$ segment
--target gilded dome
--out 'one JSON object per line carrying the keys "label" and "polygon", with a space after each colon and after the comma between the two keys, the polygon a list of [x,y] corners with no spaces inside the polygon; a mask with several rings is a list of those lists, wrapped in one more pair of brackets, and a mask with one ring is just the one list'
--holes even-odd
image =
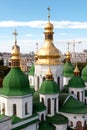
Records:
{"label": "gilded dome", "polygon": [[12,53],[12,58],[10,59],[20,59],[20,47],[18,45],[14,45],[12,48],[12,51],[11,55]]}
{"label": "gilded dome", "polygon": [[60,64],[61,63],[58,58],[60,58],[59,50],[55,47],[52,41],[47,40],[46,42],[45,40],[45,43],[42,48],[38,51],[37,55],[38,57],[38,61],[37,59],[36,64],[52,64],[50,65]]}
{"label": "gilded dome", "polygon": [[46,22],[45,28],[44,26],[45,30],[50,29],[52,30],[54,28],[53,25],[53,23],[52,25],[49,21],[47,24]]}

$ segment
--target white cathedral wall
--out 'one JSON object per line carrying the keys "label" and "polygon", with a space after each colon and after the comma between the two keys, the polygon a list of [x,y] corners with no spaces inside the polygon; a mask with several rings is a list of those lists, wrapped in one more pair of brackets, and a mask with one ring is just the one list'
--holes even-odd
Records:
{"label": "white cathedral wall", "polygon": [[73,94],[72,93],[73,91],[73,93],[77,98],[78,99],[77,93],[79,92],[79,101],[84,102],[85,96],[85,89],[83,88],[69,88],[69,93]]}
{"label": "white cathedral wall", "polygon": [[67,130],[67,124],[58,124],[60,125],[53,124],[56,128],[56,130]]}
{"label": "white cathedral wall", "polygon": [[21,129],[22,130],[37,130],[37,124],[36,123],[34,124],[28,126],[28,127]]}
{"label": "white cathedral wall", "polygon": [[[35,65],[35,89],[37,92],[38,88],[40,87],[43,80],[43,77],[46,77],[46,74],[49,67],[49,65]],[[54,80],[57,84],[57,78],[60,77],[60,86],[59,84],[61,90],[63,87],[63,65],[61,64],[57,65],[50,65],[50,68],[54,78]],[[37,77],[39,77],[39,87],[37,82],[37,81]]]}
{"label": "white cathedral wall", "polygon": [[[84,126],[84,122],[87,120],[85,114],[73,114],[65,113],[61,112],[61,114],[68,118],[69,122],[69,124],[68,122],[69,127],[75,128],[78,121],[80,121],[82,124],[82,128]],[[73,124],[73,126],[71,126],[71,121]]]}
{"label": "white cathedral wall", "polygon": [[63,77],[63,86],[66,85],[68,85],[68,83],[71,78],[72,77]]}
{"label": "white cathedral wall", "polygon": [[[14,115],[13,114],[13,104],[16,104],[16,108],[17,114],[18,117],[23,118],[28,117],[32,115],[32,95],[31,94],[27,96],[14,96],[4,97],[0,97],[0,100],[1,112],[2,115],[3,104],[4,104],[5,110],[5,115],[10,116]],[[28,113],[26,116],[25,111],[25,103],[28,103]]]}
{"label": "white cathedral wall", "polygon": [[40,122],[41,120],[42,113],[44,116],[44,120],[46,120],[46,116],[47,112],[45,109],[45,111],[37,112],[37,113],[39,117]]}
{"label": "white cathedral wall", "polygon": [[34,86],[34,76],[29,75],[28,78],[29,80],[29,84],[32,86]]}
{"label": "white cathedral wall", "polygon": [[57,113],[59,109],[58,98],[59,94],[49,94],[43,95],[45,94],[40,94],[40,102],[42,102],[42,97],[44,99],[44,103],[48,110],[48,105],[47,100],[50,99],[51,101],[51,114],[49,114],[49,116],[53,116],[55,114],[54,111],[54,100],[56,97],[56,111]]}

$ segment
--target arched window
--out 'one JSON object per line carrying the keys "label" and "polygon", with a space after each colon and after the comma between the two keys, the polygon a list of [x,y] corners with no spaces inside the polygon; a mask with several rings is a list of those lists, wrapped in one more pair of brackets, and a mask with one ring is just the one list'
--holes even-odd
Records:
{"label": "arched window", "polygon": [[16,105],[17,104],[13,104],[13,115],[16,115],[17,114]]}
{"label": "arched window", "polygon": [[2,106],[2,113],[5,114],[5,103],[3,103]]}
{"label": "arched window", "polygon": [[25,103],[25,114],[28,114],[28,103]]}
{"label": "arched window", "polygon": [[39,76],[37,76],[37,87],[39,90]]}
{"label": "arched window", "polygon": [[81,127],[82,126],[82,122],[80,121],[79,120],[76,124],[77,127]]}
{"label": "arched window", "polygon": [[45,79],[45,77],[43,77],[43,82]]}
{"label": "arched window", "polygon": [[60,88],[60,77],[57,77],[57,83]]}
{"label": "arched window", "polygon": [[71,120],[70,124],[71,122],[70,126],[73,127],[73,122]]}
{"label": "arched window", "polygon": [[56,97],[54,100],[54,113],[56,113]]}
{"label": "arched window", "polygon": [[80,98],[80,94],[81,93],[77,92],[77,97],[79,101]]}
{"label": "arched window", "polygon": [[41,121],[44,121],[44,114],[42,114],[41,117]]}
{"label": "arched window", "polygon": [[42,102],[44,105],[44,98],[42,96],[41,100],[42,98]]}
{"label": "arched window", "polygon": [[71,94],[74,94],[73,90],[72,92],[71,90]]}
{"label": "arched window", "polygon": [[48,105],[47,103],[48,109],[48,114],[52,113],[51,112],[51,99],[48,98],[48,102],[47,100]]}

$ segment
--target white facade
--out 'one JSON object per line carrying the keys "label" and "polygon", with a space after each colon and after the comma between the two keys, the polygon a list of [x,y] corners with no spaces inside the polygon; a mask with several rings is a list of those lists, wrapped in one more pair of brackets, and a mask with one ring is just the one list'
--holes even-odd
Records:
{"label": "white facade", "polygon": [[84,103],[85,95],[85,88],[69,88],[69,92],[70,94],[74,94],[77,98],[78,100]]}
{"label": "white facade", "polygon": [[69,79],[70,81],[71,77],[63,77],[63,86],[68,85]]}
{"label": "white facade", "polygon": [[49,94],[43,95],[45,94],[40,94],[40,102],[42,102],[47,108],[47,114],[48,116],[52,116],[56,114],[54,113],[58,113],[59,107],[58,101],[59,102],[58,98],[59,94]]}
{"label": "white facade", "polygon": [[58,124],[60,125],[53,124],[56,128],[56,130],[67,130],[67,124]]}
{"label": "white facade", "polygon": [[7,97],[3,96],[0,96],[0,108],[1,114],[4,114],[8,116],[11,116],[15,114],[16,116],[20,118],[24,118],[28,117],[32,115],[32,95],[30,94],[26,96],[11,96]]}
{"label": "white facade", "polygon": [[[43,81],[44,80],[49,66],[47,65],[35,65],[35,91],[37,91],[41,85]],[[59,86],[61,90],[63,87],[63,65],[61,64],[57,65],[52,65],[54,66],[50,65],[50,68],[53,75],[54,80]]]}
{"label": "white facade", "polygon": [[69,121],[69,125],[68,123],[69,127],[74,128],[79,125],[77,124],[80,123],[83,128],[84,126],[84,125],[87,120],[86,114],[74,114],[64,113],[64,112],[60,114],[62,114],[66,117],[67,117]]}
{"label": "white facade", "polygon": [[30,75],[28,75],[29,82],[30,86],[34,86],[34,76]]}

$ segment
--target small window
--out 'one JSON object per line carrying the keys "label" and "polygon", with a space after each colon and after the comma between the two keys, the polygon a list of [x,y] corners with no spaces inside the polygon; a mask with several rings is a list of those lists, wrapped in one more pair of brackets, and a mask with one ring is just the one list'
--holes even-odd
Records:
{"label": "small window", "polygon": [[13,115],[14,115],[18,114],[16,112],[16,104],[13,104]]}

